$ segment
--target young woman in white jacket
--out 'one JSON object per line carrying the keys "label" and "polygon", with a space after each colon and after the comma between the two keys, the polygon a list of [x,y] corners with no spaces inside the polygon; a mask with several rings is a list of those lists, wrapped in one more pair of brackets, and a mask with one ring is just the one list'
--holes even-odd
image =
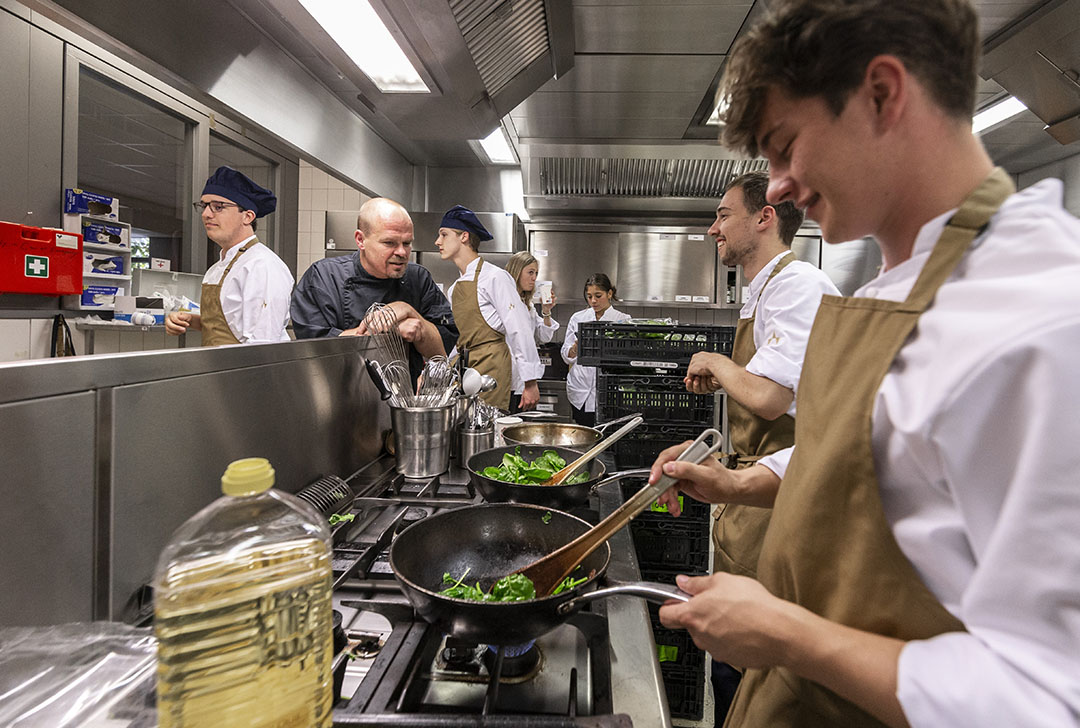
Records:
{"label": "young woman in white jacket", "polygon": [[[520,251],[512,256],[506,264],[506,270],[514,280],[523,304],[522,313],[534,328],[536,345],[551,343],[560,326],[559,322],[553,319],[551,312],[557,299],[553,294],[549,303],[542,303],[540,314],[536,311],[533,300],[539,268],[537,259],[527,251]],[[513,373],[510,412],[515,413],[521,411],[520,401],[524,388],[524,382],[516,368]]]}
{"label": "young woman in white jacket", "polygon": [[584,297],[589,307],[573,314],[568,325],[565,339],[561,351],[562,358],[570,367],[567,377],[567,394],[571,404],[574,422],[592,427],[596,421],[596,368],[577,365],[578,348],[577,343],[579,326],[583,323],[599,321],[624,321],[632,318],[627,314],[617,311],[611,304],[616,295],[616,289],[606,274],[598,273],[587,278],[584,289]]}

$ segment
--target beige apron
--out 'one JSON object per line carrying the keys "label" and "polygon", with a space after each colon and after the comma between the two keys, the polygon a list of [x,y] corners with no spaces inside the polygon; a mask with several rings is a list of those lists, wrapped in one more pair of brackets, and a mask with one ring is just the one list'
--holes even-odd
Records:
{"label": "beige apron", "polygon": [[[997,168],[965,201],[946,227],[905,302],[825,296],[813,327],[798,391],[795,452],[780,488],[758,566],[758,578],[773,594],[799,604],[832,621],[870,632],[907,641],[965,629],[926,587],[898,545],[882,508],[871,446],[872,412],[877,393],[897,354],[969,246],[1014,188],[1006,173]],[[881,725],[874,718],[831,691],[782,668],[746,671],[725,725],[746,728],[825,726],[852,728]]]}
{"label": "beige apron", "polygon": [[[715,570],[754,577],[763,539],[768,525],[772,509],[738,505],[726,505],[718,508],[713,534],[715,549]],[[737,456],[738,468],[748,467],[762,457],[791,446],[794,442],[795,419],[786,414],[772,421],[759,417],[729,396],[727,404],[730,448]],[[744,368],[757,352],[753,336],[757,307],[756,303],[751,317],[738,320],[731,361]],[[762,287],[762,293],[774,277],[796,258],[789,252],[774,268]]]}
{"label": "beige apron", "polygon": [[257,238],[248,242],[240,249],[227,266],[217,284],[203,283],[201,288],[200,311],[202,346],[214,346],[240,343],[227,323],[221,304],[220,297],[223,282],[240,256],[258,242]]}
{"label": "beige apron", "polygon": [[458,346],[467,349],[469,354],[468,365],[479,372],[494,377],[498,386],[490,392],[480,395],[481,399],[491,405],[504,410],[509,410],[511,390],[512,358],[504,336],[489,326],[481,313],[478,298],[478,280],[484,261],[479,258],[472,281],[460,280],[455,284],[452,295],[452,311],[459,333]]}

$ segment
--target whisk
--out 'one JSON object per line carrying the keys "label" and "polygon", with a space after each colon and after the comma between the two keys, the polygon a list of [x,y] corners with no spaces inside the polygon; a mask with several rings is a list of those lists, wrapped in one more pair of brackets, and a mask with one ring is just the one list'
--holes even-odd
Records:
{"label": "whisk", "polygon": [[427,359],[415,400],[418,406],[439,406],[447,404],[456,391],[455,382],[455,373],[445,356],[437,355]]}
{"label": "whisk", "polygon": [[382,377],[394,398],[401,401],[393,403],[397,406],[408,406],[413,394],[413,389],[405,344],[397,328],[397,317],[392,307],[376,301],[369,307],[364,318],[364,324],[376,344]]}

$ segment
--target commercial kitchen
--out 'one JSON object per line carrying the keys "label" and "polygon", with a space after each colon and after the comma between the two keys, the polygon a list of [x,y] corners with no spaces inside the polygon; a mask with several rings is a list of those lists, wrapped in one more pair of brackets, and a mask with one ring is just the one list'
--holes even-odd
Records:
{"label": "commercial kitchen", "polygon": [[[597,421],[643,412],[644,422],[591,466],[589,485],[568,501],[540,503],[585,528],[611,515],[642,486],[656,452],[713,428],[727,437],[727,394],[688,394],[681,379],[697,346],[728,355],[750,283],[740,267],[724,266],[709,230],[728,182],[770,165],[719,145],[717,94],[730,48],[767,14],[765,0],[360,0],[246,0],[139,3],[128,0],[0,0],[0,233],[19,229],[79,233],[81,278],[74,289],[20,288],[36,274],[1,234],[0,361],[0,554],[0,644],[8,628],[60,641],[48,704],[4,708],[4,670],[27,667],[0,654],[0,715],[15,725],[154,725],[152,581],[159,556],[178,527],[220,496],[225,468],[241,458],[268,458],[277,489],[300,496],[333,521],[334,726],[711,726],[715,720],[710,658],[683,630],[665,629],[642,591],[577,600],[518,655],[460,613],[437,625],[422,616],[399,571],[432,568],[428,558],[391,562],[391,546],[409,527],[498,500],[465,460],[502,440],[468,441],[458,433],[462,415],[425,435],[446,440],[446,463],[404,467],[406,434],[379,384],[386,343],[374,337],[315,338],[246,346],[202,347],[198,330],[169,337],[159,315],[170,302],[199,299],[202,276],[220,254],[191,206],[216,168],[229,166],[276,193],[277,210],[258,221],[258,238],[286,264],[297,282],[316,261],[354,254],[358,211],[366,201],[384,196],[406,207],[414,225],[412,255],[445,293],[460,273],[435,245],[447,209],[464,204],[494,237],[479,250],[485,261],[504,267],[515,252],[530,251],[557,298],[551,315],[563,328],[538,349],[543,368],[535,422],[571,423],[562,340],[589,275],[608,273],[642,345],[615,351],[611,329],[596,328],[599,391],[609,393]],[[1080,216],[1080,0],[975,0],[982,48],[973,131],[1019,191],[1052,177],[1063,181],[1064,209]],[[675,573],[708,574],[713,565],[710,509],[688,499],[681,520],[649,508],[586,561],[603,586],[642,582],[674,585]],[[828,241],[808,217],[791,244],[796,258],[822,270],[845,297],[875,278],[883,261],[875,240]],[[420,541],[418,527],[402,540],[423,555],[483,524],[464,522]],[[85,191],[113,204],[81,211],[65,205]],[[534,610],[504,619],[503,635],[538,617]],[[399,55],[409,72],[366,66]],[[664,390],[663,407],[644,396]]]}

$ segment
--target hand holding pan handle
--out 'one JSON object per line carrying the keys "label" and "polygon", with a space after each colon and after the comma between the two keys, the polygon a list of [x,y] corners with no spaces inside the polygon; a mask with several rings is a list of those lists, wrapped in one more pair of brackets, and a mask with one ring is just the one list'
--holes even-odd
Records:
{"label": "hand holding pan handle", "polygon": [[681,602],[689,602],[691,595],[672,585],[650,582],[616,582],[611,586],[588,592],[579,597],[566,601],[558,606],[557,610],[560,615],[568,615],[590,602],[612,596],[635,596],[643,598],[653,603],[662,604],[670,600],[675,600]]}

